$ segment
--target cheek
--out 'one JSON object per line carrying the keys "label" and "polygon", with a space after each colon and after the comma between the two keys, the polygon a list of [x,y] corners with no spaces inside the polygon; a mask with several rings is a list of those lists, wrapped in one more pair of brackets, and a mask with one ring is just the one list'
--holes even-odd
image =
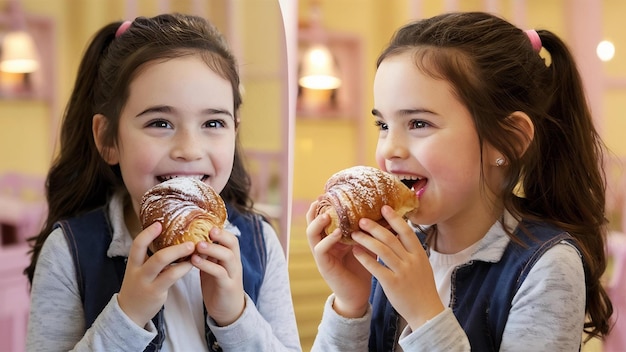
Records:
{"label": "cheek", "polygon": [[[219,151],[213,156],[219,159],[219,164],[225,166],[230,170],[232,167],[234,161],[235,149],[236,141],[234,136],[230,137],[232,138],[228,138],[220,142],[217,147],[218,147]],[[245,151],[240,146],[239,153],[241,156],[245,157]]]}
{"label": "cheek", "polygon": [[[225,150],[217,156],[219,160],[216,160],[218,167],[222,169],[222,172],[227,172],[229,173],[233,166],[234,162],[234,156],[235,150],[234,148],[230,148],[226,150]],[[246,154],[241,151],[240,150],[240,155],[244,155]]]}
{"label": "cheek", "polygon": [[385,158],[381,156],[379,152],[377,150],[375,157],[376,162],[379,168],[384,171],[388,171],[386,167],[385,160]]}
{"label": "cheek", "polygon": [[119,163],[120,169],[124,183],[134,200],[140,199],[145,191],[154,184],[154,174],[156,168],[164,154],[156,149],[149,143],[137,144],[126,141],[119,147],[120,158]]}
{"label": "cheek", "polygon": [[120,166],[124,172],[125,169],[132,170],[132,173],[139,174],[151,173],[162,156],[163,153],[157,149],[150,143],[135,143],[132,141],[124,141],[119,149],[120,157]]}
{"label": "cheek", "polygon": [[428,171],[433,183],[431,184],[438,193],[443,197],[447,199],[446,202],[450,204],[459,203],[464,203],[464,200],[476,197],[480,189],[480,164],[478,159],[471,155],[466,154],[462,155],[450,153],[440,153],[426,156],[422,161],[424,166]]}
{"label": "cheek", "polygon": [[387,160],[384,155],[383,150],[382,140],[380,139],[379,139],[376,146],[375,155],[375,160],[379,168],[380,169],[387,172],[388,171],[386,165]]}
{"label": "cheek", "polygon": [[[222,191],[229,179],[231,174],[234,162],[235,144],[233,140],[232,143],[224,143],[220,144],[219,148],[214,149],[212,153],[211,160],[214,168],[217,173],[217,176],[212,185],[218,192]],[[244,155],[243,151],[240,149],[240,155]]]}

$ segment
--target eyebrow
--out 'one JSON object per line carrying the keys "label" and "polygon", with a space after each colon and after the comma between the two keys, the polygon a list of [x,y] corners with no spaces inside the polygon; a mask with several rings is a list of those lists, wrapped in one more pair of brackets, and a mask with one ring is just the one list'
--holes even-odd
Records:
{"label": "eyebrow", "polygon": [[[401,116],[405,116],[419,114],[425,113],[430,114],[436,115],[436,113],[430,110],[426,109],[402,109],[397,112],[397,115]],[[383,118],[382,114],[379,110],[375,109],[371,109],[373,110],[371,111],[372,115],[381,118]]]}
{"label": "eyebrow", "polygon": [[[175,110],[171,106],[163,105],[156,105],[158,106],[153,106],[146,109],[135,116],[139,117],[146,114],[153,113],[170,113]],[[230,116],[234,120],[233,114],[229,111],[224,109],[219,109],[209,108],[204,110],[203,108],[202,113],[206,115],[225,115]]]}

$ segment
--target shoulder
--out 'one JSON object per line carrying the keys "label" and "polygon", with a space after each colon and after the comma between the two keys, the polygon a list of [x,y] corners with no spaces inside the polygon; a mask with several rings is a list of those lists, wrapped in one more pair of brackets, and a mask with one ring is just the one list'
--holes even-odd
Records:
{"label": "shoulder", "polygon": [[585,276],[583,262],[578,250],[572,245],[566,242],[560,242],[544,252],[536,261],[530,270],[521,285],[514,300],[514,306],[517,300],[524,300],[524,297],[541,297],[541,300],[554,303],[565,300],[570,301],[581,301],[584,308],[585,290]]}
{"label": "shoulder", "polygon": [[511,255],[519,255],[524,252],[527,254],[521,256],[526,259],[525,269],[522,275],[528,274],[530,270],[534,268],[541,260],[541,264],[548,262],[552,258],[556,258],[556,264],[564,258],[568,258],[582,264],[582,257],[574,239],[569,233],[553,225],[545,223],[529,222],[525,222],[519,226],[515,234],[518,240],[522,242],[521,245],[515,241],[511,241],[506,254]]}
{"label": "shoulder", "polygon": [[584,326],[586,293],[585,278],[582,260],[577,249],[567,242],[560,242],[543,253],[532,268],[513,299],[509,317],[504,332],[501,346],[502,350],[514,350],[522,347],[528,350],[573,351],[580,349],[580,339]]}
{"label": "shoulder", "polygon": [[261,222],[264,241],[266,246],[269,257],[277,256],[278,253],[280,256],[284,257],[284,252],[277,233],[271,224],[264,220],[261,221]]}
{"label": "shoulder", "polygon": [[51,260],[55,261],[58,260],[62,260],[65,258],[70,259],[70,253],[67,241],[63,231],[61,228],[57,227],[50,234],[47,238],[43,245],[38,261],[38,266],[42,265],[42,260]]}
{"label": "shoulder", "polygon": [[33,280],[33,290],[40,286],[45,287],[62,285],[70,282],[74,288],[75,284],[76,272],[68,244],[62,230],[58,228],[50,233],[43,246],[39,256]]}
{"label": "shoulder", "polygon": [[570,278],[576,281],[580,279],[584,282],[584,271],[582,258],[578,249],[573,244],[563,241],[556,244],[547,250],[538,258],[533,267],[529,272],[528,277],[532,282],[532,278],[550,277],[565,282],[571,281]]}

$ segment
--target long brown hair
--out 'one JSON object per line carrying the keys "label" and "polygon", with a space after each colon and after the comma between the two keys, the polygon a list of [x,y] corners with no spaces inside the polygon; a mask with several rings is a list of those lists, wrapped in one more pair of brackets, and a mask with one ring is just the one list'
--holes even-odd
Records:
{"label": "long brown hair", "polygon": [[[41,248],[57,221],[77,215],[104,205],[115,189],[125,189],[118,166],[110,166],[103,160],[95,144],[92,132],[92,117],[98,113],[108,117],[105,144],[112,146],[116,142],[120,113],[128,98],[130,84],[139,68],[147,62],[175,58],[187,55],[199,55],[211,69],[230,82],[232,86],[236,126],[239,122],[239,110],[242,100],[237,62],[220,32],[204,18],[180,14],[165,14],[150,18],[137,17],[128,29],[116,37],[116,32],[123,22],[113,22],[103,27],[95,34],[87,48],[79,67],[75,84],[64,114],[60,138],[60,151],[47,174],[46,193],[49,211],[44,227],[38,235],[29,240],[34,241],[30,266],[26,268],[25,273],[31,282]],[[250,178],[244,166],[239,139],[237,136],[233,168],[229,179],[221,194],[222,198],[240,211],[246,213],[252,212],[253,203],[250,194]]]}
{"label": "long brown hair", "polygon": [[[604,146],[597,132],[585,97],[581,79],[570,51],[561,39],[548,30],[537,30],[543,47],[550,54],[551,64],[547,65],[533,48],[528,36],[520,29],[499,17],[479,12],[445,14],[411,23],[398,30],[377,61],[377,68],[386,57],[405,52],[413,52],[416,66],[427,74],[450,82],[459,98],[471,112],[481,146],[486,142],[500,150],[507,162],[505,181],[500,191],[505,208],[519,219],[541,220],[551,223],[567,231],[574,237],[583,255],[586,285],[586,311],[588,319],[584,330],[592,336],[606,335],[610,329],[609,319],[613,311],[612,304],[600,282],[607,265],[605,251],[606,220],[605,215],[605,180],[602,165]],[[512,141],[519,140],[520,135],[508,117],[515,111],[526,112],[534,125],[534,136],[526,152],[520,156]],[[525,196],[514,190],[520,185]]]}

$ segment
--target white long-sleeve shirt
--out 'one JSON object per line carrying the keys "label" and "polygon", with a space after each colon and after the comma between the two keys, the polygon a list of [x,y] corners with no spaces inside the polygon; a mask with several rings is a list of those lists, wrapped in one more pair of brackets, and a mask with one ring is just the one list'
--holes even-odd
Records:
{"label": "white long-sleeve shirt", "polygon": [[[578,351],[582,340],[585,311],[586,292],[584,270],[579,252],[572,246],[564,242],[556,245],[544,253],[531,270],[513,299],[509,316],[503,333],[500,351],[541,351],[562,352]],[[441,313],[413,332],[405,323],[398,340],[397,351],[426,351],[430,352],[445,351],[470,351],[468,338],[449,307]],[[340,316],[332,308],[333,296],[331,295],[325,305],[322,319],[312,351],[328,352],[333,351],[367,351],[371,318],[371,306],[363,318],[349,319]],[[496,223],[480,241],[474,246],[475,250],[466,261],[466,252],[450,255],[431,254],[429,258],[435,273],[436,282],[442,302],[449,302],[451,271],[447,269],[472,260],[499,261],[510,240],[500,223]],[[448,271],[447,275],[436,274]]]}
{"label": "white long-sleeve shirt", "polygon": [[[158,333],[151,321],[145,329],[133,323],[120,308],[115,294],[90,328],[85,332],[85,324],[75,267],[66,241],[61,229],[56,229],[50,234],[41,251],[34,276],[31,293],[31,309],[28,323],[27,342],[27,351],[142,351]],[[301,351],[291,296],[286,261],[278,238],[270,225],[262,223],[267,255],[265,274],[256,305],[246,294],[246,307],[241,317],[231,325],[219,327],[208,317],[207,323],[224,351]],[[203,304],[198,269],[191,271],[170,288],[165,306],[166,339],[160,351],[185,351],[199,347],[205,350]],[[110,257],[117,255],[128,256],[132,239],[124,223],[121,197],[116,195],[110,203],[109,214],[113,231],[113,239],[107,253]],[[231,225],[229,231],[238,234],[238,229]]]}

